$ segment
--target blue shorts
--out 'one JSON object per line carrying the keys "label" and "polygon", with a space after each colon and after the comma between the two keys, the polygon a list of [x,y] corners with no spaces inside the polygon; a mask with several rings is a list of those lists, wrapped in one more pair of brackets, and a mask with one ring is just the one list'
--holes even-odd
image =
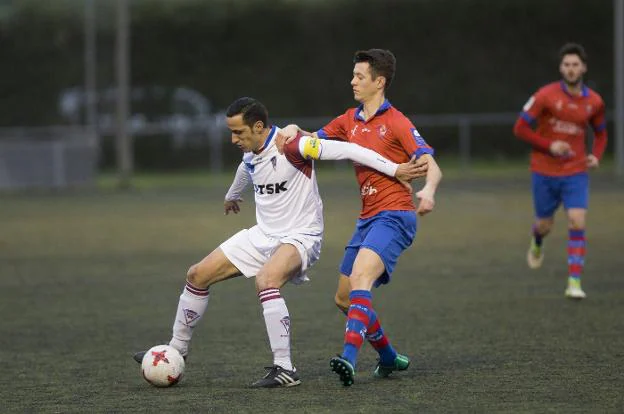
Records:
{"label": "blue shorts", "polygon": [[385,271],[374,283],[375,287],[388,283],[399,256],[405,250],[412,244],[416,234],[417,224],[416,213],[412,211],[383,211],[372,217],[358,220],[352,237],[345,249],[345,253],[340,268],[340,272],[345,275],[350,276],[354,262],[360,248],[364,247],[372,250],[380,256],[385,266]]}
{"label": "blue shorts", "polygon": [[542,175],[534,172],[532,175],[532,189],[535,213],[537,218],[548,218],[552,217],[559,206],[562,202],[566,210],[572,208],[578,208],[587,209],[588,205],[589,191],[589,179],[588,174],[584,172],[568,176],[563,176],[559,177]]}

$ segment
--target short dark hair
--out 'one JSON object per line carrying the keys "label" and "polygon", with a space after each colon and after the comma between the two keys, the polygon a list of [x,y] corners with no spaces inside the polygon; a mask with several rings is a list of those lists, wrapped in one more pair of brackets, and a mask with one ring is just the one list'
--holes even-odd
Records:
{"label": "short dark hair", "polygon": [[266,128],[268,124],[268,110],[261,102],[253,98],[247,97],[242,97],[237,99],[227,108],[226,115],[227,117],[231,117],[242,114],[244,123],[251,128],[257,121],[261,121]]}
{"label": "short dark hair", "polygon": [[579,44],[575,43],[567,43],[562,46],[559,52],[559,62],[563,61],[564,56],[572,54],[577,55],[583,63],[587,63],[587,55],[583,46]]}
{"label": "short dark hair", "polygon": [[368,62],[371,68],[371,74],[373,79],[375,79],[379,76],[384,76],[386,80],[385,89],[389,88],[394,78],[396,69],[396,59],[394,55],[391,51],[382,49],[370,49],[368,50],[361,50],[356,52],[353,59],[354,63]]}

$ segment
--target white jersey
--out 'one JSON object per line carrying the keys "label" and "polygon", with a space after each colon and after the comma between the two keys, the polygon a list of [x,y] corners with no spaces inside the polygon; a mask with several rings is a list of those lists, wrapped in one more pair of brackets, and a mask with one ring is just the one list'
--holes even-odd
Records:
{"label": "white jersey", "polygon": [[303,234],[317,236],[321,236],[323,232],[323,218],[322,201],[318,189],[313,160],[304,159],[298,149],[298,140],[286,146],[282,155],[278,152],[274,139],[278,128],[273,126],[261,150],[258,154],[250,152],[243,155],[243,162],[253,184],[256,209],[257,225],[266,235],[280,237],[295,234]]}
{"label": "white jersey", "polygon": [[323,231],[322,203],[319,193],[313,163],[315,159],[326,160],[349,159],[379,171],[391,177],[395,175],[398,165],[370,150],[353,143],[330,141],[299,135],[292,141],[284,146],[284,155],[278,152],[274,139],[279,130],[276,126],[272,127],[259,154],[251,153],[243,154],[243,161],[239,166],[233,183],[225,197],[226,200],[237,200],[250,180],[253,184],[255,195],[257,226],[268,236],[281,237],[296,234],[314,236],[321,236]]}

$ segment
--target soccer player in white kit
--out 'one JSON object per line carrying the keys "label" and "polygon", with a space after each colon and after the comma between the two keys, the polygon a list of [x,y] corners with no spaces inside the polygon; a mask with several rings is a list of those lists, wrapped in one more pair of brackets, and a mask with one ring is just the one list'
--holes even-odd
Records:
{"label": "soccer player in white kit", "polygon": [[[226,114],[227,127],[232,131],[231,142],[244,152],[242,161],[237,170],[235,178],[225,198],[224,208],[225,214],[238,212],[241,193],[249,183],[253,184],[257,224],[249,229],[243,229],[224,242],[198,263],[191,266],[187,273],[186,284],[180,297],[173,326],[173,334],[169,344],[175,348],[186,358],[193,330],[205,312],[210,298],[209,288],[215,283],[242,275],[248,278],[255,277],[256,289],[263,313],[273,357],[273,365],[263,378],[253,383],[251,387],[287,387],[299,385],[301,381],[291,359],[290,346],[290,316],[280,289],[286,282],[300,283],[307,280],[307,270],[319,259],[323,232],[322,201],[318,190],[313,161],[317,159],[349,159],[375,169],[400,181],[410,188],[408,181],[427,174],[413,161],[398,165],[370,150],[347,142],[322,141],[312,137],[299,136],[284,148],[284,154],[278,153],[274,138],[280,132],[276,126],[268,126],[268,111],[258,100],[245,97],[236,100],[229,107]],[[135,354],[134,359],[140,363],[146,351]]]}

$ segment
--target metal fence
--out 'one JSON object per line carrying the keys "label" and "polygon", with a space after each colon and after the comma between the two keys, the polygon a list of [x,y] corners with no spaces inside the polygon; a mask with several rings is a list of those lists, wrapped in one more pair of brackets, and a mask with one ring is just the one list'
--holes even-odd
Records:
{"label": "metal fence", "polygon": [[[39,187],[57,188],[91,184],[97,172],[99,145],[97,135],[82,127],[67,127],[57,126],[33,128],[0,128],[0,189]],[[177,147],[188,145],[207,147],[209,154],[208,162],[211,172],[218,173],[224,171],[224,143],[229,135],[223,112],[184,122],[128,123],[130,135],[144,139],[157,135],[169,135]],[[463,171],[469,172],[474,155],[473,147],[476,141],[474,131],[476,127],[507,126],[510,132],[518,114],[514,112],[498,113],[466,113],[431,115],[413,115],[409,117],[418,128],[444,127],[456,130],[451,134],[456,140],[457,154]],[[314,131],[331,121],[331,117],[297,117],[293,118],[273,118],[272,122],[280,127],[294,122],[304,129]],[[98,130],[99,135],[115,135],[114,125]],[[608,113],[607,120],[613,120],[613,113]]]}
{"label": "metal fence", "polygon": [[55,188],[84,187],[92,184],[97,173],[98,143],[95,135],[84,128],[54,127],[45,127],[41,128],[12,128],[0,129],[0,190],[11,190],[29,188]]}

